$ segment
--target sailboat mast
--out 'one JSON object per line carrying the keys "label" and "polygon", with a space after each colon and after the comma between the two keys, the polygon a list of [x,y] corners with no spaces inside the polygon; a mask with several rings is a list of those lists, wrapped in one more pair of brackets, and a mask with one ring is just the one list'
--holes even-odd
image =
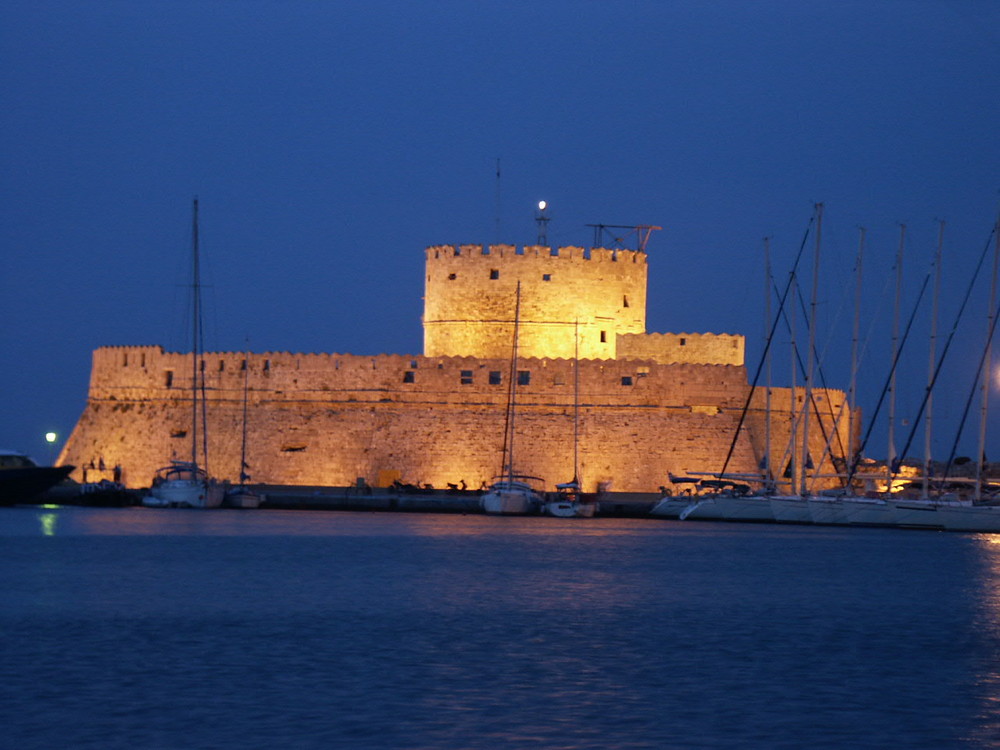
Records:
{"label": "sailboat mast", "polygon": [[816,212],[816,229],[812,288],[810,305],[809,340],[807,358],[806,387],[804,404],[803,445],[803,468],[801,482],[801,493],[804,497],[807,493],[806,470],[810,461],[809,440],[809,429],[811,418],[812,395],[815,359],[816,313],[818,287],[823,208],[823,203],[818,203],[815,208]]}
{"label": "sailboat mast", "polygon": [[793,269],[789,286],[789,309],[788,313],[791,350],[790,355],[791,371],[790,386],[790,417],[791,423],[789,448],[790,446],[789,479],[790,495],[794,495],[798,487],[799,466],[798,453],[798,424],[799,412],[797,402],[797,377],[796,320],[796,304],[797,286],[796,273]]}
{"label": "sailboat mast", "polygon": [[994,255],[988,316],[987,338],[980,385],[981,389],[981,405],[976,476],[974,499],[977,503],[981,500],[985,458],[986,423],[988,408],[988,396],[990,384],[992,365],[992,339],[996,323],[996,304],[998,277],[998,269],[1000,269],[1000,216],[997,221],[994,233]]}
{"label": "sailboat mast", "polygon": [[852,336],[851,375],[849,396],[848,433],[848,476],[852,475],[854,471],[858,449],[855,435],[856,429],[855,422],[857,391],[857,382],[861,289],[863,258],[866,230],[862,226],[859,233],[859,244],[856,263],[856,268],[853,329]]}
{"label": "sailboat mast", "polygon": [[242,486],[249,477],[246,472],[247,466],[246,459],[247,437],[248,395],[249,369],[249,364],[250,354],[248,345],[244,356],[243,369],[244,367],[243,401],[242,428],[241,451],[241,460],[239,474],[239,481]]}
{"label": "sailboat mast", "polygon": [[516,288],[516,297],[513,344],[512,350],[509,418],[508,461],[508,481],[513,482],[515,417],[516,405],[517,367],[518,348],[521,284],[518,280]]}
{"label": "sailboat mast", "polygon": [[192,464],[197,464],[199,415],[198,410],[198,371],[200,351],[199,321],[200,317],[200,294],[199,283],[200,275],[199,262],[198,199],[194,198],[193,202],[192,225],[192,279],[191,283],[192,293],[192,432],[191,458]]}
{"label": "sailboat mast", "polygon": [[[773,474],[771,462],[771,406],[772,384],[772,353],[769,345],[766,354],[766,385],[765,408],[765,426],[764,475],[764,487],[769,491],[773,491]],[[764,237],[765,271],[764,287],[765,295],[765,318],[764,335],[766,341],[771,327],[771,273],[770,250],[770,237]]]}
{"label": "sailboat mast", "polygon": [[945,222],[940,220],[937,246],[935,256],[935,276],[931,315],[931,321],[929,345],[929,357],[925,420],[924,447],[924,468],[921,496],[925,501],[929,497],[932,449],[931,445],[932,427],[933,386],[935,371],[937,327],[941,274],[941,266],[944,228]]}
{"label": "sailboat mast", "polygon": [[896,389],[896,367],[899,345],[900,305],[900,297],[902,282],[902,267],[906,228],[905,224],[900,224],[900,234],[896,262],[896,282],[892,339],[892,360],[893,366],[890,374],[889,393],[890,398],[888,420],[886,475],[887,479],[886,492],[891,496],[893,467],[896,458],[895,454],[894,441]]}
{"label": "sailboat mast", "polygon": [[579,468],[578,451],[579,423],[579,352],[578,319],[574,322],[574,459],[573,457],[574,465],[573,482],[577,485],[577,491],[582,491]]}

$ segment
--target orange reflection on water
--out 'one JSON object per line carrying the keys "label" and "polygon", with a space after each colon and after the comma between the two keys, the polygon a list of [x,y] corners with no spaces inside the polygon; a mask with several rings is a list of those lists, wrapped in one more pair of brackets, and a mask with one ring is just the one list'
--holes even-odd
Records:
{"label": "orange reflection on water", "polygon": [[[982,596],[981,613],[977,619],[976,628],[987,642],[994,646],[994,654],[1000,647],[1000,534],[980,534],[975,537],[977,547],[985,561],[981,586]],[[979,693],[981,724],[976,741],[987,740],[985,745],[993,746],[1000,734],[1000,663],[994,658],[977,659],[978,672],[974,677],[976,688]]]}

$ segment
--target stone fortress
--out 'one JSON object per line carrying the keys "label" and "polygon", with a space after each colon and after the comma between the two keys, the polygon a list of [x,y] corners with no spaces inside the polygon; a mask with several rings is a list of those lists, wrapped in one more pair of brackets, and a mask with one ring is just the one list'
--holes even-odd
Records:
{"label": "stone fortress", "polygon": [[[239,481],[245,376],[248,381],[248,470],[253,483],[332,486],[388,486],[396,481],[442,489],[452,485],[476,490],[501,473],[515,318],[518,328],[515,471],[545,479],[547,489],[573,478],[575,447],[584,491],[655,492],[671,486],[669,476],[722,470],[749,394],[743,336],[705,333],[647,333],[645,329],[648,259],[644,251],[600,248],[494,245],[446,245],[427,248],[423,355],[377,355],[219,352],[202,355],[207,405],[209,472],[217,478]],[[192,354],[165,351],[159,346],[103,347],[94,352],[87,404],[59,459],[77,466],[75,479],[91,481],[110,476],[112,466],[128,487],[147,487],[158,467],[190,455]],[[810,430],[810,453],[822,473],[830,473],[842,458],[849,440],[844,392],[822,389],[813,391],[816,407]],[[742,423],[727,471],[757,473],[766,446],[765,389],[759,388]],[[793,401],[801,409],[804,389],[771,388],[770,429],[773,465],[787,466]]]}

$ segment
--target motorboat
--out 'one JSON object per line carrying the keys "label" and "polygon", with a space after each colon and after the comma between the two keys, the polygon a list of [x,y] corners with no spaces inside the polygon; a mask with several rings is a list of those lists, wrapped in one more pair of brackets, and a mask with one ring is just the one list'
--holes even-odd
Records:
{"label": "motorboat", "polygon": [[7,505],[32,500],[62,481],[76,468],[70,465],[46,467],[38,465],[26,454],[11,450],[0,450],[0,505]]}

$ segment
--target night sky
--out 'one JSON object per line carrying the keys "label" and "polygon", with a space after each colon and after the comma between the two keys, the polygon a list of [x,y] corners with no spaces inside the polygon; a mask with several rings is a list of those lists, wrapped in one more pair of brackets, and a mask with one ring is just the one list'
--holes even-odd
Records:
{"label": "night sky", "polygon": [[[66,437],[85,406],[92,349],[106,345],[155,345],[189,350],[186,316],[192,198],[199,197],[207,349],[271,351],[420,354],[424,247],[441,243],[534,243],[536,201],[550,202],[549,244],[590,246],[595,223],[661,225],[650,241],[647,331],[744,333],[751,377],[761,354],[764,324],[764,237],[770,237],[776,282],[783,286],[816,202],[825,204],[816,338],[828,384],[846,389],[849,382],[855,258],[860,226],[867,229],[861,329],[868,346],[859,372],[860,404],[870,414],[888,374],[894,289],[893,265],[902,223],[907,225],[901,310],[905,324],[931,265],[940,220],[946,221],[938,348],[940,354],[997,216],[1000,182],[1000,3],[990,0],[719,2],[463,2],[127,0],[6,0],[0,7],[0,191],[0,313],[0,445],[51,460],[43,435],[51,429]],[[935,410],[935,454],[947,457],[984,348],[991,256],[987,258],[943,367]],[[912,421],[927,382],[931,288],[927,288],[901,361],[897,413]],[[775,339],[774,384],[790,383],[789,334],[781,328]],[[988,457],[1000,460],[1000,371],[993,385]],[[979,417],[978,396],[959,445],[960,454],[974,454]],[[866,454],[885,457],[885,430],[879,427]],[[811,293],[811,244],[799,278],[805,295]]]}

